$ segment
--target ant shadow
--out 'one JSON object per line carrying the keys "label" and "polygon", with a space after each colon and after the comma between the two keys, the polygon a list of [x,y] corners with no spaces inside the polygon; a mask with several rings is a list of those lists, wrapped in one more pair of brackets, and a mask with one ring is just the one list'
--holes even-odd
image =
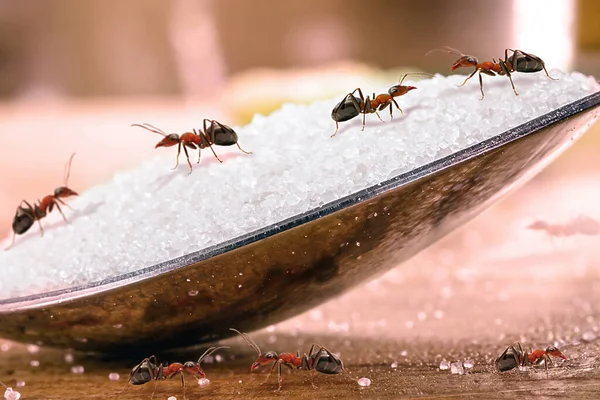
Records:
{"label": "ant shadow", "polygon": [[[80,210],[75,209],[72,213],[67,219],[66,225],[82,217],[88,216],[93,214],[106,202],[102,201],[98,201],[87,205],[84,209]],[[20,238],[16,238],[13,248],[18,246],[22,243],[26,242],[34,238],[41,235],[38,231],[37,235],[33,234],[25,235]],[[65,221],[61,219],[46,226],[43,225],[44,221],[43,220],[39,221],[41,222],[45,232],[54,229],[60,226],[65,224]],[[34,225],[32,225],[32,229],[35,228],[39,229],[38,223],[34,221]]]}
{"label": "ant shadow", "polygon": [[[211,151],[209,154],[204,153],[199,164],[193,161],[191,157],[190,158],[193,168],[190,175],[190,169],[185,156],[180,157],[180,161],[176,169],[171,168],[171,171],[165,173],[154,180],[153,184],[156,190],[162,190],[173,179],[173,175],[181,175],[187,177],[208,164],[212,164],[214,163],[221,164],[214,156]],[[239,152],[230,152],[218,156],[224,163],[228,160],[235,159],[242,156],[253,156],[253,154],[246,154]]]}

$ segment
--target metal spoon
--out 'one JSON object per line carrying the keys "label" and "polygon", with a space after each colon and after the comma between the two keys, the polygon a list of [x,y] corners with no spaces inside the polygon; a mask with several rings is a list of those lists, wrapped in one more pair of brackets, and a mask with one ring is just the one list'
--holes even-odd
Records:
{"label": "metal spoon", "polygon": [[0,301],[0,336],[19,341],[89,351],[146,355],[157,350],[194,345],[228,337],[232,326],[243,331],[252,331],[294,316],[400,264],[478,214],[508,192],[531,178],[567,148],[593,124],[599,114],[600,96],[598,92],[464,150],[313,210],[224,243],[138,271],[80,287]]}

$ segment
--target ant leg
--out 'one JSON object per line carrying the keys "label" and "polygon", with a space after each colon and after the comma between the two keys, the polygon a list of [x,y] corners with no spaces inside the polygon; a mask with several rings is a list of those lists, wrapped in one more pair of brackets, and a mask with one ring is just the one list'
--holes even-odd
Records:
{"label": "ant leg", "polygon": [[192,165],[190,161],[188,151],[187,152],[187,147],[184,146],[184,150],[188,164],[190,168],[190,170],[188,174],[188,175],[192,173]]}
{"label": "ant leg", "polygon": [[376,110],[375,113],[377,115],[381,122],[384,122],[382,118],[380,116]]}
{"label": "ant leg", "polygon": [[515,94],[516,95],[518,96],[518,92],[517,92],[513,82],[511,74],[510,73],[508,74],[507,75],[510,81],[512,87]]}
{"label": "ant leg", "polygon": [[181,373],[181,377],[183,392],[183,399],[186,400],[186,392],[184,376],[183,372]]}
{"label": "ant leg", "polygon": [[484,99],[483,82],[481,73],[479,73],[479,77],[480,89],[482,96],[483,97],[479,100],[483,100]]}
{"label": "ant leg", "polygon": [[179,159],[181,148],[181,142],[179,142],[178,147],[178,151],[176,160],[176,164],[175,167],[171,168],[174,170],[177,169],[178,165]]}
{"label": "ant leg", "polygon": [[62,216],[65,222],[65,223],[69,223],[69,222],[66,218],[66,217],[63,212],[58,203],[57,201],[55,204],[58,210]]}
{"label": "ant leg", "polygon": [[11,249],[15,242],[16,235],[13,231],[13,235],[11,243],[6,249],[5,247],[5,251],[7,251]]}
{"label": "ant leg", "polygon": [[[394,103],[397,108],[401,113],[404,116],[403,110],[400,108],[398,104],[395,100],[395,99],[392,98],[393,103]],[[391,106],[390,107],[391,109]]]}
{"label": "ant leg", "polygon": [[471,79],[478,70],[476,68],[464,81],[461,85],[457,86],[459,87],[464,86],[469,79]]}
{"label": "ant leg", "polygon": [[268,381],[271,375],[277,364],[277,362],[275,362],[267,375],[266,379],[265,380],[262,384],[266,384]]}
{"label": "ant leg", "polygon": [[158,381],[158,379],[155,379],[155,384],[152,392],[151,397],[150,399],[152,400],[155,394],[155,391],[157,387]]}
{"label": "ant leg", "polygon": [[553,80],[559,80],[558,78],[554,78],[550,76],[544,64],[542,64],[545,74],[546,72],[547,77]]}
{"label": "ant leg", "polygon": [[311,384],[311,386],[314,388],[312,389],[317,389],[317,387],[314,383],[313,374],[311,369],[307,370],[309,371],[309,376]]}
{"label": "ant leg", "polygon": [[277,366],[278,364],[278,378],[279,386],[277,390],[277,391],[281,391],[282,389],[282,384],[283,380],[282,375],[282,363],[278,361]]}
{"label": "ant leg", "polygon": [[59,198],[56,198],[56,200],[65,206],[73,211],[77,211],[74,209],[68,204]]}
{"label": "ant leg", "polygon": [[237,147],[244,153],[247,154],[252,154],[252,152],[248,152],[242,149],[237,141],[236,142]]}
{"label": "ant leg", "polygon": [[37,220],[41,233],[41,237],[45,236],[44,235],[44,230],[42,226],[41,222],[39,219]]}
{"label": "ant leg", "polygon": [[361,131],[364,131],[366,119],[366,112],[363,112],[363,120],[362,127]]}
{"label": "ant leg", "polygon": [[335,121],[336,123],[336,129],[334,133],[334,134],[331,135],[330,138],[334,137],[336,135],[339,128],[339,125],[337,120]]}
{"label": "ant leg", "polygon": [[221,163],[223,162],[217,155],[213,148],[212,149],[212,145],[209,146],[209,147],[213,153],[216,159]]}

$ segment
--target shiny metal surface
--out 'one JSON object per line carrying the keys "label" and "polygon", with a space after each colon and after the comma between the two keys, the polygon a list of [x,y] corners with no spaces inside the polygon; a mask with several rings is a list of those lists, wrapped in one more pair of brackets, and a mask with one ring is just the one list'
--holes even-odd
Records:
{"label": "shiny metal surface", "polygon": [[583,134],[598,117],[600,100],[599,92],[455,154],[314,210],[228,242],[142,270],[89,285],[62,291],[0,301],[0,335],[13,340],[88,351],[145,354],[159,347],[164,349],[198,344],[231,336],[230,327],[251,331],[296,315],[398,265],[476,215],[508,192],[532,177]]}

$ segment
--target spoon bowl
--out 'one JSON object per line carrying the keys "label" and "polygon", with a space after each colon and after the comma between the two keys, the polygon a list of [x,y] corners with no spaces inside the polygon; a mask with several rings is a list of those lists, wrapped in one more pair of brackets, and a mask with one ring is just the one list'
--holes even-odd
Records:
{"label": "spoon bowl", "polygon": [[297,315],[397,266],[474,217],[509,192],[533,177],[581,136],[597,119],[600,102],[600,91],[478,144],[346,197],[238,238],[134,272],[79,287],[22,297],[0,300],[0,335],[11,340],[85,351],[138,355],[145,356],[158,348],[167,349],[195,345],[230,337],[232,326],[242,331],[252,331]]}

